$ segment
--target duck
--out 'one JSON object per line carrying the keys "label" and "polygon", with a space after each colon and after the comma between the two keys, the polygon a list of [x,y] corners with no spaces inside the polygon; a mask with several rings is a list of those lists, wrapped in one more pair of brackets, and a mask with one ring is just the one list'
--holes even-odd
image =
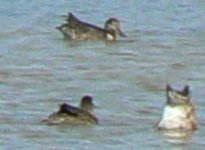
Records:
{"label": "duck", "polygon": [[181,91],[173,89],[169,84],[167,84],[166,89],[166,96],[167,98],[166,103],[164,107],[163,113],[160,121],[158,122],[157,127],[159,130],[176,131],[194,131],[196,128],[196,117],[194,107],[190,99],[190,91],[189,86],[186,85]]}
{"label": "duck", "polygon": [[50,125],[62,124],[79,125],[94,124],[98,124],[98,119],[91,113],[95,106],[92,101],[93,101],[92,97],[87,95],[85,96],[83,96],[81,100],[80,107],[73,106],[69,104],[65,103],[61,104],[58,111],[53,113],[52,114],[48,116],[48,118],[43,120],[42,122],[47,124]]}
{"label": "duck", "polygon": [[121,31],[120,22],[117,18],[109,18],[105,23],[103,28],[97,26],[80,20],[70,12],[69,12],[67,16],[65,16],[66,18],[66,22],[56,27],[63,35],[65,39],[72,40],[82,41],[93,40],[104,40],[112,42],[116,41],[116,36],[118,35],[122,37],[126,37],[126,35]]}

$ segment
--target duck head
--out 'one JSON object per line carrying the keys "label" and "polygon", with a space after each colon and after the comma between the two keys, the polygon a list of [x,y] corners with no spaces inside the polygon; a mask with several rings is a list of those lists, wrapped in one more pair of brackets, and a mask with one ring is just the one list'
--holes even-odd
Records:
{"label": "duck head", "polygon": [[126,35],[121,31],[120,22],[118,19],[114,18],[110,18],[105,22],[104,29],[108,31],[110,31],[108,32],[114,31],[114,33],[120,35],[122,37],[126,37]]}
{"label": "duck head", "polygon": [[93,100],[91,96],[87,95],[82,97],[80,105],[81,109],[88,111],[92,111],[95,107],[94,103],[93,105]]}

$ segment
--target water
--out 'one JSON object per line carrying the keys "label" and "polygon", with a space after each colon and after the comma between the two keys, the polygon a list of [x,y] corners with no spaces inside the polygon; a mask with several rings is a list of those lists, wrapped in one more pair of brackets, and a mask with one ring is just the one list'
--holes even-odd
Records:
{"label": "water", "polygon": [[[169,149],[173,150],[196,149],[204,149],[205,104],[203,99],[205,86],[205,51],[205,32],[204,1],[200,0],[174,1],[152,0],[137,1],[133,0],[123,1],[106,0],[100,3],[96,0],[87,2],[79,0],[69,2],[64,0],[54,1],[46,0],[16,1],[8,0],[0,2],[0,25],[1,29],[0,34],[1,45],[0,56],[0,141],[1,149],[17,149],[46,150],[55,149],[62,150],[67,149],[71,150],[82,149],[96,150],[113,149]],[[162,112],[162,108],[166,99],[165,94],[165,86],[167,82],[180,89],[185,84],[191,85],[192,101],[195,106],[198,120],[198,129],[189,137],[181,139],[170,139],[162,133],[153,128],[159,119]],[[102,42],[70,42],[64,41],[61,34],[53,28],[63,21],[62,15],[66,14],[69,10],[82,19],[101,26],[108,17],[115,16],[121,20],[123,30],[129,37],[125,39],[119,39],[114,45]],[[100,124],[96,126],[81,127],[59,126],[44,126],[40,121],[57,110],[60,103],[67,102],[77,106],[84,93],[94,96],[95,104],[99,106],[94,113],[99,118]]]}

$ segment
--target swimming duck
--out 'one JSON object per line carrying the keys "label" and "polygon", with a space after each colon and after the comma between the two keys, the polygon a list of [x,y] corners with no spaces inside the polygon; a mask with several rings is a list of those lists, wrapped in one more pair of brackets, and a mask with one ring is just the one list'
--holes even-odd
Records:
{"label": "swimming duck", "polygon": [[114,18],[109,18],[105,23],[104,28],[99,27],[86,22],[81,21],[71,13],[69,12],[67,17],[66,15],[66,23],[63,24],[57,27],[56,27],[64,36],[64,38],[72,40],[78,40],[82,41],[89,40],[102,40],[104,39],[108,41],[114,41],[116,40],[116,36],[117,34],[121,36],[122,37],[126,37],[126,35],[121,31],[120,22],[118,19]]}
{"label": "swimming duck", "polygon": [[52,114],[48,117],[48,119],[43,120],[44,123],[51,124],[67,124],[76,125],[93,124],[98,124],[98,120],[95,116],[91,114],[92,109],[95,107],[93,103],[92,102],[92,97],[90,96],[85,96],[81,99],[81,103],[80,106],[82,107],[77,107],[70,105],[66,103],[61,104],[59,110],[56,112]]}
{"label": "swimming duck", "polygon": [[167,85],[166,90],[167,99],[163,114],[161,119],[157,126],[159,128],[157,129],[169,130],[173,130],[188,131],[196,129],[196,119],[193,105],[191,104],[190,97],[190,93],[189,86],[185,86],[183,90],[181,91],[175,90],[169,85]]}

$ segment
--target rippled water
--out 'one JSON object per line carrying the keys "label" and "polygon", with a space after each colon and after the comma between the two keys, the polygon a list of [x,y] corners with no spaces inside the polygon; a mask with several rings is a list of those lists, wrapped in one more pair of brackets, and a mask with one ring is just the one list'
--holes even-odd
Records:
{"label": "rippled water", "polygon": [[[58,0],[60,1],[20,0],[16,1],[9,0],[0,2],[0,38],[1,42],[0,51],[0,142],[1,149],[17,149],[46,150],[55,149],[62,150],[67,149],[71,150],[82,149],[103,149],[170,149],[174,150],[195,149],[204,149],[205,144],[204,140],[205,108],[204,98],[205,94],[205,16],[205,2],[201,0],[174,1],[152,0],[137,1],[133,0],[126,1],[122,0],[105,0],[100,3],[96,0],[90,1],[84,1],[78,0],[72,1]],[[165,86],[168,82],[179,89],[185,84],[191,85],[192,101],[195,106],[198,119],[198,130],[189,137],[181,139],[170,139],[162,133],[153,128],[160,117],[165,100]],[[108,17],[115,16],[121,20],[123,30],[129,37],[125,39],[120,39],[114,44],[105,43],[101,41],[97,42],[70,42],[63,40],[62,35],[53,28],[63,21],[62,15],[66,14],[69,10],[81,18],[101,26]],[[101,123],[96,126],[79,127],[65,126],[48,126],[41,124],[41,120],[46,118],[50,114],[58,109],[59,103],[68,102],[77,106],[83,94],[91,94],[94,98],[97,108],[95,113]]]}

